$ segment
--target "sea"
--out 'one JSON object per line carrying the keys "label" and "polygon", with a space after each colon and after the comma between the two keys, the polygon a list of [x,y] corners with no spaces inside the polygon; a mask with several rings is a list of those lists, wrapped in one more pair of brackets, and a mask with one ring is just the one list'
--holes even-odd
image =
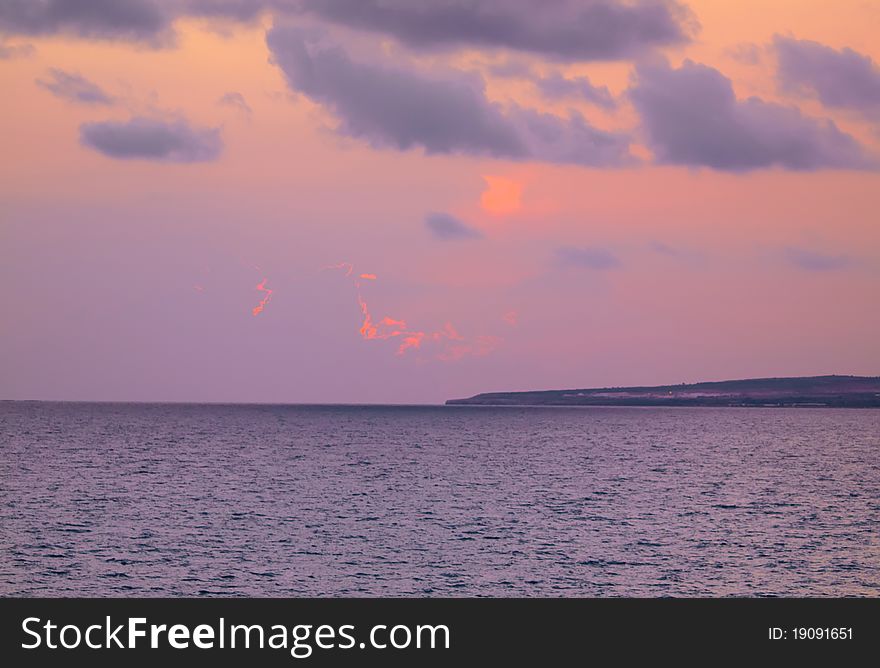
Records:
{"label": "sea", "polygon": [[0,596],[640,597],[877,596],[880,592],[880,410],[801,408],[713,408],[238,405],[0,402]]}

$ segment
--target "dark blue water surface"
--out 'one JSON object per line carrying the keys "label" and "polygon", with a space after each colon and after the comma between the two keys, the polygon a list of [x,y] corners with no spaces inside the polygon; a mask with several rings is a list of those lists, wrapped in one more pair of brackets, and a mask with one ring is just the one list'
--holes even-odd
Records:
{"label": "dark blue water surface", "polygon": [[0,595],[225,595],[562,596],[877,595],[880,591],[880,411],[811,409],[388,407],[19,403],[0,402]]}

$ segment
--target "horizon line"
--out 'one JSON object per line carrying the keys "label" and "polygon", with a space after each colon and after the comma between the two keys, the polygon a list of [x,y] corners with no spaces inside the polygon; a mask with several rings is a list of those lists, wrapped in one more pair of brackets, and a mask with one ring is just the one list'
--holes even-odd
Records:
{"label": "horizon line", "polygon": [[[364,407],[371,406],[394,407],[420,407],[449,406],[444,399],[437,403],[429,402],[362,402],[276,401],[218,400],[132,399],[106,399],[0,398],[1,403],[50,403],[176,405],[259,406],[342,407]],[[574,387],[547,389],[515,390],[498,390],[482,391],[464,398],[500,393],[507,394],[553,392],[582,390],[631,389],[646,389],[664,387],[745,381],[810,379],[815,378],[854,378],[880,380],[880,376],[832,373],[827,374],[796,376],[770,376],[716,380],[707,380],[649,385],[608,385],[600,387]]]}

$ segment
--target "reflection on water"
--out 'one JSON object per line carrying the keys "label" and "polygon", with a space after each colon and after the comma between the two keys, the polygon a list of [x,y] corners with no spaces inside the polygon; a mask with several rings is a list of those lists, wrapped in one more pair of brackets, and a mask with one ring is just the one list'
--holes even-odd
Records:
{"label": "reflection on water", "polygon": [[0,402],[0,595],[227,595],[562,596],[877,595],[880,583],[880,411],[808,409],[498,408],[444,407],[341,407],[14,403]]}

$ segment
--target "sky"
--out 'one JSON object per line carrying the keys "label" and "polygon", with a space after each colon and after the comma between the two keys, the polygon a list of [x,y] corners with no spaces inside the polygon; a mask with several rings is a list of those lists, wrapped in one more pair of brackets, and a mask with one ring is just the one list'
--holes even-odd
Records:
{"label": "sky", "polygon": [[880,2],[868,0],[619,1],[527,0],[0,0],[0,399],[333,403],[434,403],[481,392],[662,384],[738,378],[830,374],[880,375]]}

